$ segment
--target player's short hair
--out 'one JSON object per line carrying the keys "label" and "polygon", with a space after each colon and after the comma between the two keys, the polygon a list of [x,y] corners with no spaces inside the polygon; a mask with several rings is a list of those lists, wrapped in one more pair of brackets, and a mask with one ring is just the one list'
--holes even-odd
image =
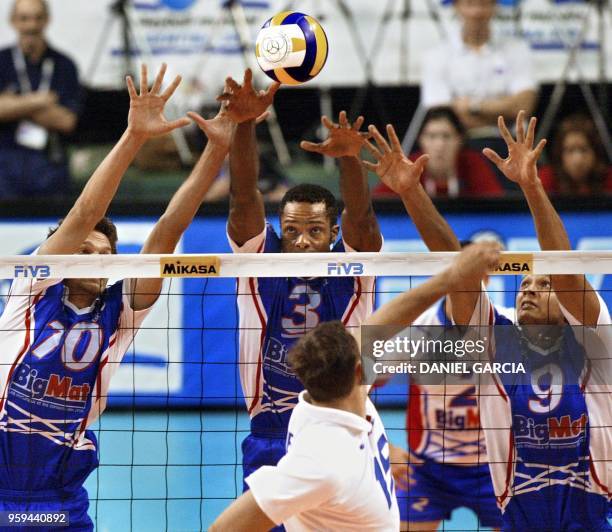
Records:
{"label": "player's short hair", "polygon": [[352,391],[355,380],[355,370],[359,356],[359,349],[356,340],[340,321],[323,322],[305,335],[291,348],[288,359],[292,368],[312,398],[318,402],[327,402],[346,397]]}
{"label": "player's short hair", "polygon": [[[101,233],[105,235],[108,239],[110,243],[112,253],[115,254],[117,253],[117,242],[118,240],[117,229],[115,225],[110,218],[105,216],[97,223],[93,230]],[[48,238],[54,234],[63,223],[64,219],[60,219],[56,227],[49,229],[47,237]]]}
{"label": "player's short hair", "polygon": [[321,186],[312,184],[299,184],[289,189],[282,198],[279,207],[279,217],[282,216],[286,204],[291,202],[315,204],[324,203],[328,217],[332,226],[337,223],[339,209],[337,201],[333,194],[327,189]]}

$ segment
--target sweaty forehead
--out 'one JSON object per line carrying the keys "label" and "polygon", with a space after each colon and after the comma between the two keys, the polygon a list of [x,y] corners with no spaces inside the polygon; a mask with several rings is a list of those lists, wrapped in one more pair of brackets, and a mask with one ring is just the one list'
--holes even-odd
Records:
{"label": "sweaty forehead", "polygon": [[293,222],[300,223],[311,223],[328,222],[328,217],[325,203],[321,202],[317,203],[297,202],[289,202],[284,207],[281,216],[281,223]]}
{"label": "sweaty forehead", "polygon": [[532,274],[528,275],[525,275],[522,279],[520,284],[524,284],[529,283],[534,281],[537,283],[550,281],[550,276],[546,274]]}

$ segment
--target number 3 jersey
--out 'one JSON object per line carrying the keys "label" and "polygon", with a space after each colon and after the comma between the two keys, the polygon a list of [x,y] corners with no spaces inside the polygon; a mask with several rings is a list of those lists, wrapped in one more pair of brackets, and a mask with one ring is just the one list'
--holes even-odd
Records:
{"label": "number 3 jersey", "polygon": [[478,303],[470,325],[486,324],[493,325],[490,355],[494,361],[523,363],[525,373],[492,375],[480,385],[479,405],[494,486],[499,506],[503,511],[504,530],[610,530],[606,515],[612,489],[612,366],[612,327],[608,310],[603,300],[599,297],[600,311],[597,328],[582,326],[565,308],[560,307],[569,326],[561,327],[541,326],[530,334],[532,339],[535,332],[548,336],[545,343],[531,341],[525,331],[525,326],[517,328],[508,320],[494,311],[487,296],[483,294]]}
{"label": "number 3 jersey", "polygon": [[[237,282],[237,299],[239,311],[240,375],[243,392],[250,417],[252,431],[284,436],[292,410],[303,387],[291,369],[287,359],[288,351],[297,340],[321,322],[336,320],[341,320],[349,329],[359,325],[373,310],[375,277],[348,277],[302,278],[293,277],[261,278],[239,278]],[[229,239],[233,251],[240,253],[281,253],[281,240],[270,225],[266,224],[265,230],[240,247]],[[332,252],[354,251],[341,240],[333,247]],[[337,261],[339,255],[330,252],[330,261]],[[304,260],[308,261],[308,254],[304,253]]]}
{"label": "number 3 jersey", "polygon": [[129,281],[121,281],[109,287],[91,307],[78,309],[67,300],[68,290],[60,279],[29,280],[16,278],[11,285],[5,310],[0,318],[0,489],[21,494],[26,498],[33,492],[73,491],[79,488],[91,471],[97,467],[97,442],[93,431],[87,429],[105,409],[110,380],[149,310],[132,311],[129,300]]}
{"label": "number 3 jersey", "polygon": [[287,532],[326,530],[389,532],[400,530],[399,512],[390,468],[389,447],[383,424],[373,403],[366,397],[366,418],[347,411],[313,405],[306,400],[303,391],[289,421],[286,455],[274,466],[263,466],[245,479],[258,505],[276,525],[283,523]]}

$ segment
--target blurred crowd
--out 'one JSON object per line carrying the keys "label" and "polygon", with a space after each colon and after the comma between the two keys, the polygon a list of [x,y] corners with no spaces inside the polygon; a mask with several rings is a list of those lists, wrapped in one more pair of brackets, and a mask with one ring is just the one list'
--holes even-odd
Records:
{"label": "blurred crowd", "polygon": [[[433,197],[501,197],[511,193],[508,182],[499,176],[496,169],[481,153],[485,146],[501,152],[504,145],[497,132],[497,119],[500,115],[510,122],[522,108],[529,115],[534,111],[538,96],[538,87],[534,74],[530,49],[526,41],[516,38],[496,39],[491,27],[496,8],[496,0],[453,0],[458,21],[457,32],[422,57],[421,106],[426,110],[411,158],[415,161],[422,153],[430,156],[422,180],[426,191]],[[15,0],[10,17],[16,36],[16,44],[0,51],[0,199],[39,196],[60,196],[69,192],[70,180],[67,150],[69,136],[73,133],[83,108],[83,89],[79,84],[75,62],[46,41],[45,32],[51,16],[45,0]],[[612,193],[612,172],[606,149],[591,117],[584,112],[561,117],[554,123],[546,152],[547,164],[540,168],[540,177],[547,191],[559,195],[584,196]],[[262,188],[268,200],[278,199],[286,189],[284,172],[273,162],[262,165]],[[143,166],[174,155],[172,140],[168,138],[148,148],[140,158]],[[228,178],[222,174],[211,191],[208,200],[222,200],[228,195]],[[393,198],[393,192],[381,184],[374,188],[373,195],[379,198]]]}

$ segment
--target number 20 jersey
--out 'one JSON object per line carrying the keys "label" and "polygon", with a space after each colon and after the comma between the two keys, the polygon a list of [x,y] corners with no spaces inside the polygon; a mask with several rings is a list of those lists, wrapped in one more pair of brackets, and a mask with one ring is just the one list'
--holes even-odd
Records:
{"label": "number 20 jersey", "polygon": [[33,492],[73,491],[79,488],[91,471],[97,467],[97,443],[93,431],[87,429],[105,409],[110,380],[149,310],[131,311],[128,294],[128,281],[120,281],[109,287],[91,307],[78,309],[67,300],[67,289],[60,279],[15,279],[11,286],[6,307],[0,319],[0,490],[24,494],[26,498]]}
{"label": "number 20 jersey", "polygon": [[[308,278],[289,277],[237,279],[237,299],[239,311],[240,377],[247,408],[251,419],[251,430],[284,437],[292,410],[303,387],[289,366],[287,359],[288,351],[299,338],[322,322],[340,320],[349,328],[359,326],[365,317],[373,312],[375,277],[342,277]],[[264,231],[239,247],[229,239],[233,251],[239,253],[281,253],[281,240],[270,225],[266,224]],[[343,256],[333,252],[354,251],[340,239],[330,252],[330,262],[339,261]],[[308,254],[304,254],[304,260],[308,260]]]}

